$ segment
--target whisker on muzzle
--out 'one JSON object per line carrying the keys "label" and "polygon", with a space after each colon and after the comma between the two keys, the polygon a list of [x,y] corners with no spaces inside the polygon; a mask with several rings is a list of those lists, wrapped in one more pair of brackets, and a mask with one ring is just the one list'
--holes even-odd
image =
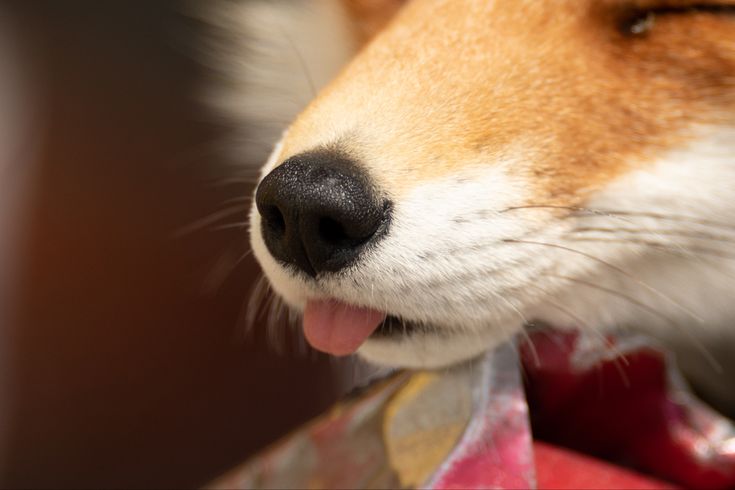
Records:
{"label": "whisker on muzzle", "polygon": [[685,313],[699,323],[705,322],[701,317],[661,291],[655,288],[629,272],[607,261],[583,251],[562,245],[557,244],[525,240],[520,240],[508,239],[503,242],[551,248],[575,254],[587,258],[604,266],[608,269],[627,278],[656,295],[681,311]]}
{"label": "whisker on muzzle", "polygon": [[245,204],[239,204],[241,205],[232,206],[215,212],[209,215],[199,219],[187,225],[180,228],[173,233],[173,238],[178,239],[186,236],[211,226],[224,219],[241,213],[245,216],[249,207]]}
{"label": "whisker on muzzle", "polygon": [[723,369],[721,365],[716,359],[709,349],[688,329],[667,315],[652,307],[622,292],[581,279],[562,275],[550,274],[545,274],[549,277],[560,279],[587,287],[613,296],[629,303],[663,320],[668,324],[684,334],[700,352],[706,361],[717,373],[722,373]]}
{"label": "whisker on muzzle", "polygon": [[667,214],[644,211],[616,210],[592,208],[587,207],[544,204],[539,204],[535,205],[527,205],[508,207],[501,210],[495,211],[495,214],[502,214],[515,211],[545,209],[570,211],[565,217],[577,218],[592,217],[625,218],[642,218],[660,221],[666,221],[688,223],[726,230],[735,233],[735,226],[723,222],[690,216],[674,214]]}

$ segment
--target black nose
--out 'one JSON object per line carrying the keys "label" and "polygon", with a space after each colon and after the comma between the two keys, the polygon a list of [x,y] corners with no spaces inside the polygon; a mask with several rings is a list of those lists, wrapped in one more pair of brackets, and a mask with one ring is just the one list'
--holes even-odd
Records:
{"label": "black nose", "polygon": [[311,276],[324,272],[336,272],[351,264],[368,245],[375,243],[386,231],[390,212],[390,203],[379,198],[367,175],[346,157],[326,152],[302,154],[291,158],[276,168],[261,181],[256,194],[256,204],[262,218],[261,230],[267,247],[273,256],[282,262],[293,265]]}

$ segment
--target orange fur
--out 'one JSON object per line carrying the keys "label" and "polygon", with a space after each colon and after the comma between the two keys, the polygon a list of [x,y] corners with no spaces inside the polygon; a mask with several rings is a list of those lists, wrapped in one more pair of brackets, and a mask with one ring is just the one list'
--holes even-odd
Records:
{"label": "orange fur", "polygon": [[[719,123],[735,114],[735,16],[700,13],[659,16],[652,30],[639,36],[625,35],[617,29],[622,17],[634,7],[689,4],[694,2],[645,0],[412,0],[290,127],[280,158],[334,144],[357,157],[390,194],[399,196],[417,184],[470,166],[512,162],[512,172],[529,181],[534,199],[545,203],[574,204],[633,166],[640,166],[692,137],[687,131],[698,124]],[[386,10],[370,9],[368,1],[347,1],[350,12],[363,22],[365,39],[386,22],[398,2],[379,2]]]}
{"label": "orange fur", "polygon": [[363,44],[372,38],[385,27],[388,22],[405,2],[405,0],[341,0],[348,14],[354,22],[359,43]]}

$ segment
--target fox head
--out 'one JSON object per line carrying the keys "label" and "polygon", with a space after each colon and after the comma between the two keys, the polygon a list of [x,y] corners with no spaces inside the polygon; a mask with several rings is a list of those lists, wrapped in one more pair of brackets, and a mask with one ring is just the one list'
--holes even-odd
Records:
{"label": "fox head", "polygon": [[397,366],[438,367],[474,356],[538,323],[577,328],[640,327],[669,332],[720,328],[735,312],[731,291],[735,285],[735,65],[735,2],[728,0],[427,0],[372,2],[321,0],[318,6],[334,14],[333,36],[324,52],[348,45],[359,51],[290,125],[263,169],[250,219],[252,247],[274,290],[295,310],[303,311],[306,337],[316,348],[340,355],[357,351],[370,361]]}

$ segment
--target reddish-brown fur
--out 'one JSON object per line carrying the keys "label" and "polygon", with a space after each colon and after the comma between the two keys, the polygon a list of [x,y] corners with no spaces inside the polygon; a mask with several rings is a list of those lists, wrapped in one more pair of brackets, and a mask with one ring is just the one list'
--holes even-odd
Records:
{"label": "reddish-brown fur", "polygon": [[406,0],[341,0],[347,13],[353,22],[356,29],[357,38],[359,44],[363,44],[374,37],[393,17]]}
{"label": "reddish-brown fur", "polygon": [[[674,0],[413,0],[379,33],[291,127],[281,153],[281,159],[325,145],[335,145],[355,155],[392,194],[399,196],[421,182],[443,176],[468,166],[512,162],[511,171],[529,181],[535,201],[573,204],[630,168],[640,166],[693,137],[692,127],[731,120],[735,110],[735,16],[694,13],[658,16],[651,31],[638,35],[623,34],[618,26],[634,8],[691,5],[695,2]],[[369,8],[371,1],[345,0],[349,11],[363,22],[360,36],[367,37],[387,20],[398,2],[389,0],[378,2],[385,10]]]}

